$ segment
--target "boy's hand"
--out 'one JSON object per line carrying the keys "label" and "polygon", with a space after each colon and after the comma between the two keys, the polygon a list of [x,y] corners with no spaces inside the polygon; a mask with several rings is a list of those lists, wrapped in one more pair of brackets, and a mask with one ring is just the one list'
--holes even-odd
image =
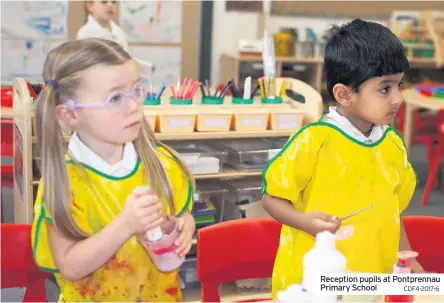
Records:
{"label": "boy's hand", "polygon": [[195,222],[193,216],[189,212],[185,212],[178,220],[178,226],[180,233],[178,238],[175,243],[177,247],[176,252],[180,257],[184,257],[190,250],[192,246],[192,240],[195,229]]}
{"label": "boy's hand", "polygon": [[157,197],[151,190],[148,189],[144,191],[130,194],[127,199],[121,214],[121,216],[132,235],[133,234],[144,233],[147,231],[159,226],[164,221],[164,217],[162,209],[162,204]]}
{"label": "boy's hand", "polygon": [[308,224],[306,232],[315,237],[320,232],[327,230],[331,232],[331,233],[335,233],[340,227],[341,222],[339,221],[338,217],[332,216],[326,214],[322,212],[313,211],[315,212],[310,212],[306,214],[308,220]]}

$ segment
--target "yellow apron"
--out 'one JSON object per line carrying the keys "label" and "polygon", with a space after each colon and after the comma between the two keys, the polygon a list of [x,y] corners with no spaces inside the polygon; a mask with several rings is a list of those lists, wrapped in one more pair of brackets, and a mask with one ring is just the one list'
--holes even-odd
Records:
{"label": "yellow apron", "polygon": [[[367,145],[354,139],[335,126],[321,121],[307,125],[293,135],[278,155],[269,162],[263,173],[262,193],[291,201],[294,208],[302,212],[320,211],[340,217],[373,204],[372,208],[342,223],[354,225],[355,232],[349,239],[337,242],[336,247],[347,257],[347,269],[351,271],[375,273],[390,273],[395,262],[399,245],[400,229],[400,213],[407,208],[416,186],[416,176],[408,160],[405,146],[401,137],[393,128],[389,127],[380,140],[372,144]],[[277,291],[285,289],[292,284],[302,282],[302,259],[306,252],[313,248],[315,238],[302,231],[283,226],[280,238],[280,243],[273,271],[272,284],[273,298],[276,298]]]}
{"label": "yellow apron", "polygon": [[[110,260],[95,272],[86,278],[76,281],[68,281],[57,271],[49,246],[47,234],[47,224],[53,222],[42,200],[43,189],[40,184],[35,205],[35,214],[32,231],[32,244],[34,257],[37,264],[41,269],[54,274],[61,291],[60,301],[76,302],[81,301],[172,302],[177,302],[182,300],[177,270],[167,273],[159,272],[144,249],[135,236],[131,237],[115,254]],[[68,160],[67,165],[69,178],[73,193],[72,212],[74,219],[80,228],[86,233],[97,233],[120,213],[127,197],[138,186],[147,184],[142,164],[139,160],[132,173],[124,177],[114,177],[106,175],[83,164],[88,178],[83,177],[78,166]],[[174,194],[176,212],[178,216],[187,210],[191,212],[193,204],[192,184],[175,160],[167,151],[158,146],[158,155],[168,175]],[[164,203],[166,213],[170,213],[167,203]]]}

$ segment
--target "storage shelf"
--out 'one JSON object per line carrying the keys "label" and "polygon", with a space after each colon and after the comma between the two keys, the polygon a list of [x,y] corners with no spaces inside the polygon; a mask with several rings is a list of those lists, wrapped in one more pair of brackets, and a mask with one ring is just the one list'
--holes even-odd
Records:
{"label": "storage shelf", "polygon": [[262,172],[261,170],[249,171],[241,171],[230,168],[226,168],[222,172],[214,174],[198,174],[194,175],[195,180],[210,179],[214,179],[233,178],[247,177],[254,176],[261,176]]}
{"label": "storage shelf", "polygon": [[[155,133],[156,138],[161,141],[172,141],[195,140],[227,139],[234,138],[251,138],[274,137],[287,137],[296,132],[298,130],[267,130],[265,131],[239,131],[217,132],[204,132],[182,133]],[[37,139],[34,135],[32,139],[34,144],[37,144]],[[69,136],[64,136],[65,140],[69,140]]]}

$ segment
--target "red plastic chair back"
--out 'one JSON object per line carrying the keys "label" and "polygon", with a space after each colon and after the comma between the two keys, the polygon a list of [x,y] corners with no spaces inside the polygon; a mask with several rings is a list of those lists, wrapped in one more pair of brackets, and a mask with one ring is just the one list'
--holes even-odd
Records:
{"label": "red plastic chair back", "polygon": [[1,156],[4,157],[12,157],[13,155],[13,136],[14,124],[13,120],[9,120],[3,119],[1,121]]}
{"label": "red plastic chair back", "polygon": [[13,105],[13,91],[12,87],[1,88],[1,106],[4,107],[12,107]]}
{"label": "red plastic chair back", "polygon": [[272,276],[273,267],[279,244],[281,225],[280,223],[271,218],[247,218],[228,221],[198,230],[197,259],[197,278],[201,281],[202,287],[202,302],[220,302],[220,298],[218,290],[218,284],[244,279],[261,278],[268,278]]}
{"label": "red plastic chair back", "polygon": [[444,217],[424,216],[406,216],[402,218],[406,233],[413,251],[419,252],[418,261],[423,267],[427,271],[440,273],[444,273]]}
{"label": "red plastic chair back", "polygon": [[2,247],[1,258],[1,289],[7,288],[24,287],[25,289],[24,302],[47,302],[46,294],[45,281],[50,277],[49,273],[42,271],[36,266],[34,262],[31,244],[31,225],[19,224],[1,224],[1,243]]}

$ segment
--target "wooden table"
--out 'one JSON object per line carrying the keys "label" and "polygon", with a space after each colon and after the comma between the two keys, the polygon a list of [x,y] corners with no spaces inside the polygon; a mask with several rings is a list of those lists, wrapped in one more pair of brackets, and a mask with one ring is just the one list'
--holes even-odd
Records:
{"label": "wooden table", "polygon": [[13,119],[13,108],[11,107],[1,107],[1,119]]}
{"label": "wooden table", "polygon": [[444,99],[439,99],[427,97],[421,95],[416,92],[415,88],[410,88],[403,91],[402,95],[403,94],[405,105],[404,134],[403,134],[408,153],[411,151],[412,138],[413,118],[413,112],[417,109],[421,108],[433,110],[444,110]]}

